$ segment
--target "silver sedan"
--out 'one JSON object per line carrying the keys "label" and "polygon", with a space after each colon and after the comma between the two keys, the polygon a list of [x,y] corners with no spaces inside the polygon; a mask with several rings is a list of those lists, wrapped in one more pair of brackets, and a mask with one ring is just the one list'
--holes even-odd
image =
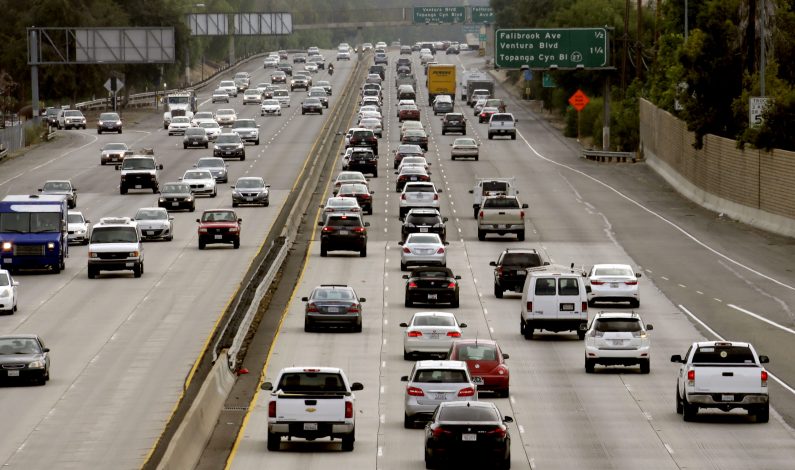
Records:
{"label": "silver sedan", "polygon": [[397,243],[402,246],[401,253],[401,270],[404,271],[411,265],[431,265],[446,266],[446,246],[449,242],[443,242],[438,234],[432,233],[411,233],[404,242]]}
{"label": "silver sedan", "polygon": [[451,145],[451,159],[456,161],[456,158],[473,158],[477,161],[479,158],[479,146],[475,140],[471,138],[457,138]]}

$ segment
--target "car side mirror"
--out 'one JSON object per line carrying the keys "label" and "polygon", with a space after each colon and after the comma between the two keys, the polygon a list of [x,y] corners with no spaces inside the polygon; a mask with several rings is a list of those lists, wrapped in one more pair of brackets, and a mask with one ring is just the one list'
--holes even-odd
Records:
{"label": "car side mirror", "polygon": [[375,191],[370,191],[371,196],[373,194],[375,194]]}
{"label": "car side mirror", "polygon": [[647,324],[646,326],[646,330],[649,331],[653,330],[654,329],[652,324]]}
{"label": "car side mirror", "polygon": [[586,285],[585,287],[587,295],[588,293],[589,295],[592,291],[592,287],[590,285]]}
{"label": "car side mirror", "polygon": [[364,389],[363,384],[358,382],[355,382],[351,384],[351,391],[359,391]]}
{"label": "car side mirror", "polygon": [[14,280],[12,283],[13,286],[18,286],[20,285],[18,281]]}
{"label": "car side mirror", "polygon": [[472,190],[467,191],[471,194],[472,194],[475,192]]}
{"label": "car side mirror", "polygon": [[401,276],[403,277],[401,278],[405,279],[409,279],[409,275],[405,274]]}
{"label": "car side mirror", "polygon": [[550,265],[550,262],[549,261],[545,261],[543,264],[543,265],[547,266],[545,265]]}
{"label": "car side mirror", "polygon": [[466,328],[467,326],[467,324],[465,323],[460,323],[459,326],[461,328]]}
{"label": "car side mirror", "polygon": [[489,264],[489,266],[493,266],[496,267],[497,265],[496,261],[491,261]]}
{"label": "car side mirror", "polygon": [[197,164],[193,164],[195,165],[192,165],[192,167],[197,168]]}
{"label": "car side mirror", "polygon": [[260,387],[262,391],[263,390],[267,390],[265,391],[273,390],[273,386],[271,382],[263,382]]}
{"label": "car side mirror", "polygon": [[504,353],[502,354],[503,360],[506,360],[510,358],[510,355],[506,353]]}
{"label": "car side mirror", "polygon": [[403,376],[399,379],[403,382],[408,382],[409,379],[408,376]]}
{"label": "car side mirror", "polygon": [[503,422],[506,423],[513,423],[514,420],[513,419],[511,416],[506,416],[503,418]]}
{"label": "car side mirror", "polygon": [[323,226],[323,222],[322,221],[318,221],[317,224],[317,226]]}
{"label": "car side mirror", "polygon": [[121,165],[117,164],[116,166],[115,164],[115,170],[121,170]]}
{"label": "car side mirror", "polygon": [[451,143],[448,145],[452,147],[454,145]]}
{"label": "car side mirror", "polygon": [[84,222],[87,224],[92,222],[88,219],[87,220],[86,218]]}
{"label": "car side mirror", "polygon": [[641,278],[642,276],[642,274],[638,272],[639,273],[635,273],[636,278]]}
{"label": "car side mirror", "polygon": [[670,359],[671,362],[674,363],[683,363],[683,359],[682,359],[681,355],[672,355]]}
{"label": "car side mirror", "polygon": [[243,219],[242,218],[238,218],[237,221],[238,223],[242,223]]}
{"label": "car side mirror", "polygon": [[200,220],[200,219],[197,218],[196,221],[198,223],[202,222]]}
{"label": "car side mirror", "polygon": [[369,227],[370,225],[370,223],[369,222],[365,222],[364,225],[365,227]]}
{"label": "car side mirror", "polygon": [[760,363],[765,364],[765,363],[769,363],[769,357],[765,355],[760,355],[759,358]]}
{"label": "car side mirror", "polygon": [[443,222],[447,222],[448,220],[448,218],[446,217],[444,217],[442,218]]}
{"label": "car side mirror", "polygon": [[455,277],[454,275],[454,279],[459,280],[461,279],[461,276],[460,275],[456,275]]}
{"label": "car side mirror", "polygon": [[160,170],[163,170],[164,168],[163,164],[160,164],[156,167]]}
{"label": "car side mirror", "polygon": [[407,328],[408,326],[408,324],[404,322],[403,322],[399,324],[400,327]]}
{"label": "car side mirror", "polygon": [[50,352],[50,349],[45,347],[45,348],[42,349],[43,352],[46,353]]}
{"label": "car side mirror", "polygon": [[529,208],[529,205],[527,203],[523,203],[522,206],[522,208],[527,209],[525,208]]}
{"label": "car side mirror", "polygon": [[445,246],[448,246],[450,243],[446,241],[443,243]]}
{"label": "car side mirror", "polygon": [[396,171],[395,170],[394,174],[397,175],[400,173]]}
{"label": "car side mirror", "polygon": [[302,296],[301,301],[306,302],[309,300],[308,297],[303,297]]}
{"label": "car side mirror", "polygon": [[168,217],[169,222],[170,221],[172,221],[175,219],[173,218],[175,217],[172,216]]}

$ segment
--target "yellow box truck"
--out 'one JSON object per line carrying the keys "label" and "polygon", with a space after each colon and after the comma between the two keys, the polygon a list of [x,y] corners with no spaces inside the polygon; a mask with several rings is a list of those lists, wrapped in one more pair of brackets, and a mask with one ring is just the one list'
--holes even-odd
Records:
{"label": "yellow box truck", "polygon": [[456,66],[447,64],[429,64],[427,72],[427,81],[429,104],[433,104],[435,97],[439,95],[449,95],[454,101],[456,93]]}

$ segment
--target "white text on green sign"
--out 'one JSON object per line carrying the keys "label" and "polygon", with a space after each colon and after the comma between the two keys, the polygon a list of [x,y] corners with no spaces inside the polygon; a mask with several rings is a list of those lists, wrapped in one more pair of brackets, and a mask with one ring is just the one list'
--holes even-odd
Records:
{"label": "white text on green sign", "polygon": [[566,69],[608,67],[608,36],[605,28],[560,28],[558,29],[499,29],[495,35],[495,65],[505,68],[521,68],[524,64],[533,69],[544,69],[551,68]]}

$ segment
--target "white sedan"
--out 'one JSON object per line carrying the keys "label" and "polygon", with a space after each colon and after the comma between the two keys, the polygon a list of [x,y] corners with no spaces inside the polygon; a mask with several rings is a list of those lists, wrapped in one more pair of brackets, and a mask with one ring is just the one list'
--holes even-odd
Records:
{"label": "white sedan", "polygon": [[261,116],[270,115],[276,115],[281,116],[281,105],[279,101],[275,99],[266,99],[262,101],[261,108]]}
{"label": "white sedan", "polygon": [[191,127],[191,121],[189,117],[183,116],[172,117],[170,124],[168,126],[168,135],[184,135],[185,129]]}
{"label": "white sedan", "polygon": [[19,285],[18,281],[15,281],[8,270],[0,269],[0,312],[7,314],[12,314],[17,311],[18,285]]}
{"label": "white sedan", "polygon": [[402,271],[406,271],[409,265],[431,265],[446,266],[446,246],[449,242],[443,242],[438,234],[434,233],[411,233],[404,242],[398,242],[398,245],[402,246],[401,252],[400,265]]}
{"label": "white sedan", "polygon": [[473,158],[477,161],[479,158],[479,146],[475,140],[471,138],[457,138],[451,145],[451,159],[456,161],[456,158]]}
{"label": "white sedan", "polygon": [[596,264],[591,269],[588,275],[590,286],[590,291],[588,294],[588,301],[591,306],[600,301],[615,302],[629,301],[630,307],[637,308],[640,304],[638,283],[641,273],[635,273],[631,266],[623,264]]}
{"label": "white sedan", "polygon": [[459,323],[453,313],[445,312],[416,312],[409,323],[401,323],[400,326],[407,329],[404,336],[404,359],[409,360],[416,354],[446,354],[454,341],[462,337],[462,328],[466,327],[466,323]]}
{"label": "white sedan", "polygon": [[134,218],[137,223],[141,236],[143,240],[159,240],[173,241],[173,235],[174,225],[173,223],[174,217],[169,215],[167,209],[159,207],[145,207],[138,210]]}
{"label": "white sedan", "polygon": [[180,179],[180,181],[190,185],[191,191],[195,195],[202,194],[208,195],[215,198],[217,194],[216,181],[211,172],[206,170],[193,169],[195,170],[187,170]]}
{"label": "white sedan", "polygon": [[67,217],[68,243],[88,244],[90,236],[90,220],[85,219],[82,213],[78,211],[68,211]]}
{"label": "white sedan", "polygon": [[221,133],[221,129],[219,124],[215,120],[211,121],[207,120],[209,121],[204,121],[200,122],[198,127],[204,128],[206,132],[208,140],[215,141]]}
{"label": "white sedan", "polygon": [[333,214],[354,213],[361,213],[361,209],[359,205],[358,200],[354,197],[335,197],[337,196],[328,198],[326,204],[320,206],[323,210],[321,217],[322,220],[318,221],[318,226],[324,226],[329,216]]}

